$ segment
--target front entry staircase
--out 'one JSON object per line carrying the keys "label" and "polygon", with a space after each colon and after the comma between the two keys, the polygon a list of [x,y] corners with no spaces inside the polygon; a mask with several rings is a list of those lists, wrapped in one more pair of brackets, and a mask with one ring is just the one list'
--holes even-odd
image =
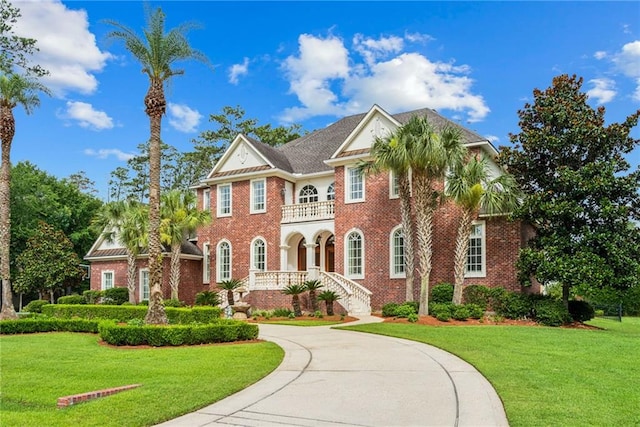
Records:
{"label": "front entry staircase", "polygon": [[[361,285],[337,273],[320,271],[311,272],[293,271],[281,271],[251,272],[249,276],[243,279],[243,297],[247,296],[251,291],[281,291],[286,287],[292,284],[302,283],[308,280],[317,279],[321,281],[324,290],[331,290],[341,297],[337,301],[347,312],[351,316],[371,315],[371,307],[370,303],[372,292]],[[221,292],[222,305],[226,306],[226,292]],[[240,300],[240,295],[236,292],[236,300]]]}

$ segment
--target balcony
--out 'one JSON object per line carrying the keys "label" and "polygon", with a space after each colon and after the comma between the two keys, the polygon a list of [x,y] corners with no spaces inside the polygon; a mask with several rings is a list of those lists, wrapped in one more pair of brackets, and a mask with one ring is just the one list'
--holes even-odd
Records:
{"label": "balcony", "polygon": [[281,222],[282,224],[322,220],[332,220],[335,216],[335,202],[332,200],[328,201],[324,201],[308,203],[301,203],[282,206],[282,218]]}

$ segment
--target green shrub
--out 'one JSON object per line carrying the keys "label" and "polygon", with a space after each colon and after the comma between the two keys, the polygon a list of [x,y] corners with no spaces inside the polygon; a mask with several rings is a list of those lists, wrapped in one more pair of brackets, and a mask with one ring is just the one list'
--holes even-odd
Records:
{"label": "green shrub", "polygon": [[437,320],[445,322],[449,321],[451,317],[451,315],[449,311],[440,311],[442,312],[438,312],[435,317],[436,317]]}
{"label": "green shrub", "polygon": [[98,321],[83,319],[60,319],[39,317],[41,318],[31,318],[16,320],[6,320],[0,321],[0,334],[22,334],[59,331],[76,332],[81,332],[98,333]]}
{"label": "green shrub", "polygon": [[91,290],[87,290],[83,292],[83,297],[85,298],[85,302],[88,304],[98,304],[103,295],[103,291]]}
{"label": "green shrub", "polygon": [[22,309],[25,311],[31,313],[42,313],[42,308],[46,305],[50,305],[49,301],[43,300],[35,300],[30,302]]}
{"label": "green shrub", "polygon": [[397,308],[399,307],[399,303],[395,303],[391,302],[393,303],[388,303],[382,306],[382,316],[385,317],[392,317],[396,315]]}
{"label": "green shrub", "polygon": [[429,303],[429,312],[432,316],[437,318],[439,320],[443,321],[447,321],[452,317],[453,304],[449,302],[450,303]]}
{"label": "green shrub", "polygon": [[567,309],[562,302],[549,297],[545,298],[541,298],[535,301],[534,310],[535,318],[536,322],[540,323],[547,326],[559,326],[571,322],[572,318]]}
{"label": "green shrub", "polygon": [[105,304],[116,305],[120,305],[129,300],[129,290],[125,287],[115,287],[102,291],[103,295],[102,303]]}
{"label": "green shrub", "polygon": [[404,306],[408,306],[412,307],[415,313],[418,313],[419,309],[419,302],[417,301],[407,301],[401,304]]}
{"label": "green shrub", "polygon": [[495,301],[494,309],[497,314],[506,318],[513,319],[518,319],[532,317],[532,312],[533,306],[531,298],[524,294],[502,290],[500,298]]}
{"label": "green shrub", "polygon": [[408,321],[412,323],[414,323],[418,321],[418,315],[415,313],[411,313],[407,318]]}
{"label": "green shrub", "polygon": [[84,296],[76,295],[71,295],[69,296],[64,296],[60,297],[57,301],[58,304],[85,304],[86,302]]}
{"label": "green shrub", "polygon": [[465,304],[465,307],[468,309],[469,313],[469,318],[475,319],[479,319],[483,318],[485,311],[485,310],[481,305],[472,303],[468,303],[470,304]]}
{"label": "green shrub", "polygon": [[277,308],[273,310],[273,316],[276,317],[288,317],[293,313],[290,309],[286,308]]}
{"label": "green shrub", "polygon": [[147,300],[143,300],[139,301],[137,305],[140,306],[147,306],[149,305],[149,301]]}
{"label": "green shrub", "polygon": [[468,319],[470,316],[470,311],[467,306],[463,305],[454,305],[451,311],[451,317],[455,319],[455,320],[459,320],[463,321]]}
{"label": "green shrub", "polygon": [[467,304],[474,304],[480,306],[484,311],[489,307],[490,297],[490,288],[483,285],[470,285],[463,288],[463,301]]}
{"label": "green shrub", "polygon": [[177,299],[167,299],[163,300],[164,307],[183,307],[187,305],[184,302],[180,301]]}
{"label": "green shrub", "polygon": [[191,345],[224,342],[240,341],[256,339],[258,335],[258,326],[239,321],[229,320],[221,320],[214,324],[196,325],[172,325],[168,326],[148,325],[137,326],[119,325],[112,321],[104,321],[99,323],[99,332],[102,339],[110,345],[140,345],[163,346]]}
{"label": "green shrub", "polygon": [[604,315],[604,310],[600,309],[595,310],[595,313],[594,313],[596,317],[603,317]]}
{"label": "green shrub", "polygon": [[218,292],[212,291],[204,291],[196,294],[195,301],[195,305],[202,306],[210,305],[211,306],[216,306],[220,304],[221,300]]}
{"label": "green shrub", "polygon": [[568,308],[569,312],[574,321],[581,322],[587,321],[593,319],[595,316],[595,311],[593,307],[589,303],[585,301],[575,300],[570,300]]}
{"label": "green shrub", "polygon": [[[45,306],[42,311],[50,317],[63,318],[110,319],[119,322],[126,322],[132,319],[144,319],[148,309],[143,306],[135,306],[85,305],[67,305],[58,304]],[[217,321],[220,317],[222,310],[217,307],[204,307],[184,308],[176,308],[168,307],[164,309],[170,323],[175,324],[200,323],[211,323]]]}
{"label": "green shrub", "polygon": [[400,305],[396,308],[396,312],[395,317],[406,318],[413,314],[417,314],[417,313],[413,305],[407,304],[406,303]]}
{"label": "green shrub", "polygon": [[624,314],[630,316],[640,316],[640,283],[637,283],[636,285],[626,290],[623,294],[623,306]]}
{"label": "green shrub", "polygon": [[435,303],[447,303],[452,302],[454,290],[454,286],[449,283],[442,283],[435,286],[431,289],[431,301]]}

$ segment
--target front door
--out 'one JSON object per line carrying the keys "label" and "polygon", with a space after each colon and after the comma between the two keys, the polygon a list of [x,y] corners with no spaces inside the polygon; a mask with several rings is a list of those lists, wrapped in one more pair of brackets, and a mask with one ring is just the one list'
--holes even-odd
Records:
{"label": "front door", "polygon": [[304,238],[299,242],[298,249],[297,271],[306,271],[307,269],[307,257],[306,253],[307,249],[305,246],[306,242]]}
{"label": "front door", "polygon": [[325,271],[330,272],[335,272],[334,259],[334,238],[332,235],[327,241],[325,245]]}

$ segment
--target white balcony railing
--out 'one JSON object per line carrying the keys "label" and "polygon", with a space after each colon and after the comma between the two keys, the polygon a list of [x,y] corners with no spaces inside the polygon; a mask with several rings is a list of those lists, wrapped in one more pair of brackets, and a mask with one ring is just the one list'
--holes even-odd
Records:
{"label": "white balcony railing", "polygon": [[301,203],[282,206],[282,218],[281,223],[290,223],[320,220],[334,219],[335,213],[335,203],[332,199],[331,201],[326,201],[307,203]]}

